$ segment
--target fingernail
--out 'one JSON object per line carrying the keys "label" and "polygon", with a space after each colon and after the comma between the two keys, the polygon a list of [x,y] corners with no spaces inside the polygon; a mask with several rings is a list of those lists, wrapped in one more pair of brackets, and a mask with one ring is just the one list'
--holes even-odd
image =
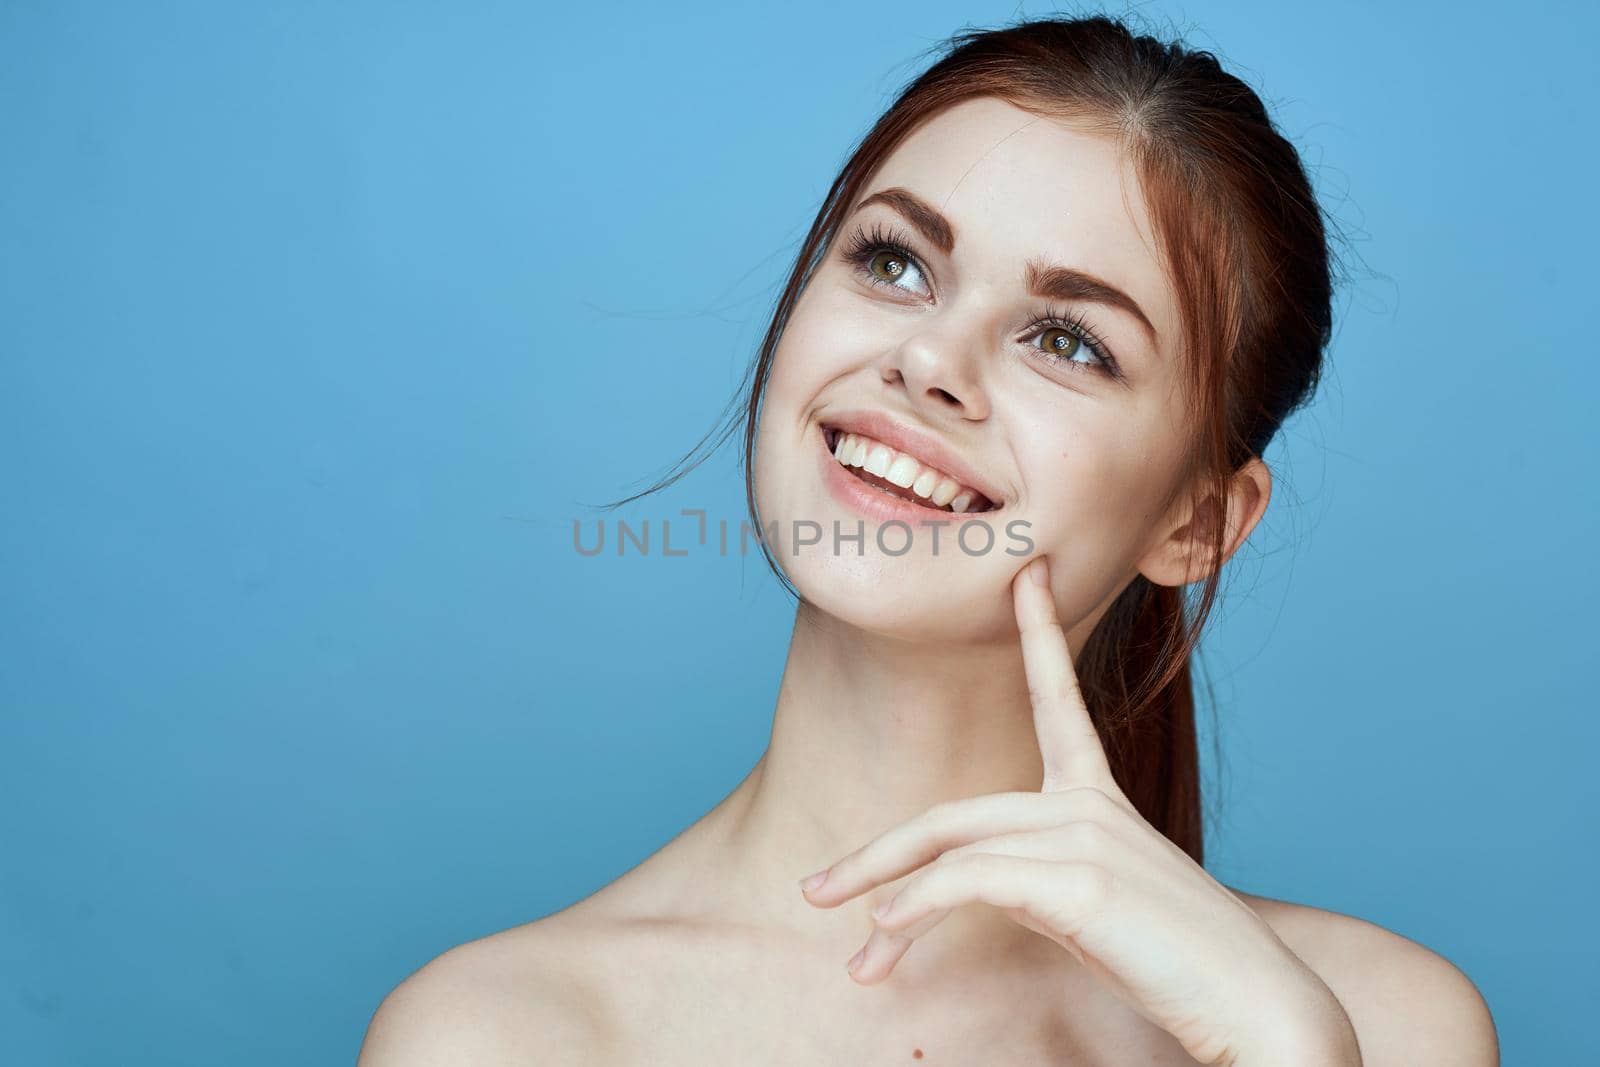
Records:
{"label": "fingernail", "polygon": [[1047,568],[1045,563],[1043,557],[1037,557],[1030,565],[1032,581],[1037,585],[1043,586],[1047,584]]}
{"label": "fingernail", "polygon": [[811,891],[821,886],[826,879],[829,872],[829,868],[825,868],[808,876],[801,880],[799,884],[804,891]]}
{"label": "fingernail", "polygon": [[863,961],[865,953],[865,945],[847,962],[847,972],[853,972],[857,967]]}

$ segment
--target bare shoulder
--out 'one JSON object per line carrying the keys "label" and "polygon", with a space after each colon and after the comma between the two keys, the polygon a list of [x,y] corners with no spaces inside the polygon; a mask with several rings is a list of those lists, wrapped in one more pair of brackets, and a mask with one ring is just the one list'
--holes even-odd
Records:
{"label": "bare shoulder", "polygon": [[437,956],[399,983],[381,1002],[369,1024],[357,1067],[449,1067],[456,1064],[482,1067],[533,1062],[563,1063],[598,1062],[608,1060],[613,1036],[600,978],[586,961],[594,959],[594,935],[580,918],[561,913],[459,945]]}
{"label": "bare shoulder", "polygon": [[1320,977],[1344,1006],[1357,1033],[1365,1067],[1449,1065],[1456,1067],[1499,1067],[1498,1035],[1485,999],[1469,977],[1445,957],[1404,936],[1357,917],[1297,903],[1256,896],[1232,889],[1272,927],[1279,938]]}

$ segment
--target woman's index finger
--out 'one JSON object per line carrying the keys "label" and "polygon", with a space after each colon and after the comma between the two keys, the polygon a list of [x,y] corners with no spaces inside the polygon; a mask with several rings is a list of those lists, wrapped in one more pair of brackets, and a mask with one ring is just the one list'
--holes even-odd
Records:
{"label": "woman's index finger", "polygon": [[1038,741],[1044,765],[1043,791],[1047,792],[1080,786],[1115,789],[1108,761],[1080,691],[1068,644],[1058,619],[1049,586],[1048,567],[1043,557],[1038,557],[1013,578],[1014,603]]}

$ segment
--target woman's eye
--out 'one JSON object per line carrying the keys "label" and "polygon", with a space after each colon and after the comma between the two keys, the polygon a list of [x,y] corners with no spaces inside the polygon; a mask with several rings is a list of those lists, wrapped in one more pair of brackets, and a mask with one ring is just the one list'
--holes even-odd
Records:
{"label": "woman's eye", "polygon": [[1041,332],[1041,336],[1044,340],[1043,347],[1053,358],[1064,360],[1070,358],[1083,346],[1081,340],[1069,331],[1060,328],[1050,327]]}
{"label": "woman's eye", "polygon": [[914,263],[906,256],[889,249],[883,249],[871,255],[864,264],[864,268],[875,283],[898,287],[902,287],[899,283],[909,275],[920,277],[920,273]]}
{"label": "woman's eye", "polygon": [[[1102,372],[1115,377],[1117,372],[1112,360],[1102,351],[1071,330],[1055,326],[1047,326],[1036,335],[1041,341],[1039,347],[1051,363]],[[1087,361],[1073,358],[1086,352],[1091,358]]]}

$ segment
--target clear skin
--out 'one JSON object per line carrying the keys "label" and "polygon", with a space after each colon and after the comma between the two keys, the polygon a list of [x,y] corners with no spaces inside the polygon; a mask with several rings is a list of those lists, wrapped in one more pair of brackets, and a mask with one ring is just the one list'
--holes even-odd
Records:
{"label": "clear skin", "polygon": [[[757,502],[764,522],[807,519],[853,531],[857,516],[838,507],[808,470],[816,421],[831,411],[865,406],[888,411],[934,433],[957,450],[999,489],[1008,506],[994,520],[1023,518],[1039,553],[1058,560],[1053,585],[1075,649],[1136,572],[1163,586],[1198,580],[1207,565],[1188,533],[1188,503],[1173,496],[1192,415],[1180,387],[1177,307],[1157,255],[1136,179],[1111,143],[990,99],[962,104],[914,133],[888,159],[858,202],[880,188],[907,188],[937,208],[956,225],[955,255],[945,258],[923,239],[910,246],[922,259],[892,288],[868,279],[834,253],[803,293],[778,348],[757,443]],[[1015,629],[1006,598],[1007,583],[1026,561],[999,551],[976,557],[948,549],[935,557],[927,534],[905,555],[831,553],[831,544],[781,558],[813,621],[853,627],[852,644],[870,633],[921,646],[913,661],[892,664],[885,681],[901,691],[913,675],[929,679],[916,706],[952,709],[936,719],[976,735],[989,731],[998,710],[977,698],[1001,671],[1015,675]],[[1051,361],[1033,325],[1047,305],[1024,289],[1022,263],[1034,255],[1090,270],[1135,297],[1161,342],[1153,343],[1128,314],[1087,303],[1080,310],[1119,361],[1123,382],[1099,374],[1088,351],[1076,352],[1067,366]],[[1242,471],[1230,503],[1237,545],[1266,508],[1272,483],[1258,459]],[[841,247],[858,224],[915,233],[895,209],[874,203],[847,221]],[[884,676],[880,651],[856,645],[849,655],[869,675]],[[1001,761],[1016,776],[1021,745]],[[975,770],[976,786],[993,779],[993,768]]]}
{"label": "clear skin", "polygon": [[[1224,888],[1137,815],[1116,786],[1077,690],[1072,660],[1108,605],[1137,573],[1166,586],[1201,580],[1208,564],[1179,475],[1189,412],[1179,387],[1178,310],[1153,242],[1136,178],[1109,140],[994,100],[973,100],[942,113],[901,143],[862,193],[905,187],[949,217],[958,240],[946,257],[891,208],[875,204],[851,219],[798,303],[777,353],[757,442],[757,503],[764,520],[856,523],[860,517],[828,492],[818,475],[816,422],[845,407],[882,409],[945,441],[1003,492],[998,520],[1027,519],[1031,554],[931,552],[926,538],[897,558],[868,550],[863,557],[819,548],[778,557],[802,595],[765,755],[713,810],[624,876],[562,912],[447,952],[394,991],[376,1016],[360,1061],[366,1067],[422,1061],[431,1044],[490,1063],[538,1053],[584,1062],[873,1062],[927,1055],[929,1062],[1362,1064],[1497,1064],[1492,1028],[1472,985],[1442,957],[1363,921]],[[1126,313],[1096,304],[1054,307],[1081,313],[1119,361],[1125,380],[1100,376],[1087,349],[1068,350],[1080,368],[1051,364],[1033,325],[1047,303],[1025,292],[1022,263],[1034,255],[1091,271],[1134,297],[1157,330],[1154,343]],[[857,223],[901,231],[918,260],[890,286],[874,285],[840,255]],[[1235,476],[1225,507],[1229,556],[1256,525],[1271,495],[1267,468],[1254,459]],[[831,868],[820,889],[801,890],[798,879]]]}

